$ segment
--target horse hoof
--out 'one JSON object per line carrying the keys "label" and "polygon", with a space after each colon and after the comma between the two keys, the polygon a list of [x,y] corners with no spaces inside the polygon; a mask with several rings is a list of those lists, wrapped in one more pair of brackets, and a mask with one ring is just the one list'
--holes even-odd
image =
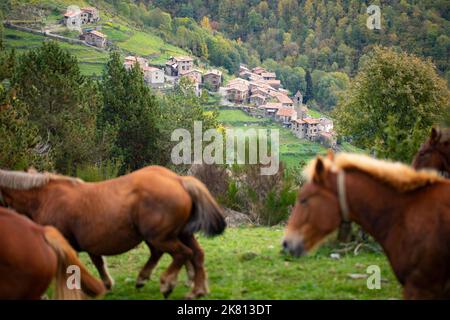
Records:
{"label": "horse hoof", "polygon": [[168,298],[172,292],[174,290],[170,289],[169,291],[163,292],[164,299],[168,299]]}
{"label": "horse hoof", "polygon": [[163,295],[166,300],[169,297],[173,290],[175,286],[175,283],[167,282],[163,283],[161,283],[160,287],[160,291]]}
{"label": "horse hoof", "polygon": [[200,291],[195,291],[197,292],[192,292],[188,293],[185,297],[186,300],[191,300],[196,299],[202,297],[206,295],[206,292]]}
{"label": "horse hoof", "polygon": [[135,287],[136,289],[140,289],[140,288],[144,287],[145,283],[143,282],[136,282]]}

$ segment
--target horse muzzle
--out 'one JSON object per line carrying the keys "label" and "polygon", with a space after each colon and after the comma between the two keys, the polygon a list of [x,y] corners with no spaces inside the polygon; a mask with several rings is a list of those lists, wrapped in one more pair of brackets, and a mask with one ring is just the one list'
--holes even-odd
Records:
{"label": "horse muzzle", "polygon": [[306,253],[305,247],[303,241],[293,241],[288,239],[284,239],[282,243],[282,247],[284,252],[288,253],[296,257],[299,257],[307,254]]}

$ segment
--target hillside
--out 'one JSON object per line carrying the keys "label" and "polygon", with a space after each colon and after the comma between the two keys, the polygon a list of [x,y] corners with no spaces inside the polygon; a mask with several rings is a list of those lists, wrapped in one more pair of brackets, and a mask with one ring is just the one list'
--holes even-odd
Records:
{"label": "hillside", "polygon": [[[46,29],[55,34],[70,38],[77,39],[79,34],[75,31],[70,31],[59,23],[68,5],[88,6],[95,5],[99,8],[101,19],[98,23],[83,26],[89,28],[98,28],[105,34],[115,47],[121,50],[124,55],[130,54],[143,56],[149,58],[150,63],[157,65],[163,65],[167,58],[173,55],[179,55],[188,54],[185,50],[168,43],[151,30],[145,29],[131,23],[121,16],[116,14],[108,3],[101,1],[90,2],[84,1],[75,1],[53,0],[51,1],[34,1],[30,3],[26,1],[10,4],[6,11],[5,20],[13,22],[18,21],[17,25],[30,27],[36,30]],[[80,45],[61,42],[61,46],[67,49],[79,59],[82,72],[87,75],[100,75],[107,60],[108,54],[106,50],[102,51]],[[4,36],[6,48],[16,48],[20,52],[37,47],[47,38],[43,35],[39,35],[12,29],[6,27]],[[26,23],[36,18],[40,23]]]}

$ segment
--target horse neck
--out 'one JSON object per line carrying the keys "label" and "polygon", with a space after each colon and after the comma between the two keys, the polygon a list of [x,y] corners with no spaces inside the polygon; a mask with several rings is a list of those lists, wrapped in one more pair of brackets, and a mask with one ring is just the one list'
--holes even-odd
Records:
{"label": "horse neck", "polygon": [[43,194],[42,190],[46,186],[25,190],[5,189],[4,192],[11,200],[11,207],[18,212],[27,216],[33,220],[35,220],[37,214],[41,205],[43,198]]}
{"label": "horse neck", "polygon": [[395,191],[390,187],[382,183],[365,173],[357,171],[351,171],[346,174],[347,199],[350,212],[350,219],[360,225],[364,230],[370,234],[383,246],[390,231],[394,228],[396,219],[399,219],[402,214],[402,206],[404,203],[406,195]]}

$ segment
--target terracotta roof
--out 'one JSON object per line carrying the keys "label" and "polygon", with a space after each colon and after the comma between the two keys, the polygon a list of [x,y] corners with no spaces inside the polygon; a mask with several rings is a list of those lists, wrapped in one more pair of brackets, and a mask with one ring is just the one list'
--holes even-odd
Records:
{"label": "terracotta roof", "polygon": [[287,104],[293,104],[293,102],[287,95],[280,93],[279,93],[275,96],[276,98],[280,103]]}
{"label": "terracotta roof", "polygon": [[319,122],[319,120],[318,119],[310,118],[304,118],[303,121],[308,124],[318,124]]}
{"label": "terracotta roof", "polygon": [[100,32],[96,30],[92,30],[92,31],[87,32],[101,38],[106,38],[107,36]]}
{"label": "terracotta roof", "polygon": [[257,98],[255,97],[260,98],[261,98],[265,100],[265,96],[258,94],[254,94],[249,98]]}
{"label": "terracotta roof", "polygon": [[147,61],[145,58],[133,56],[129,56],[125,57],[125,63],[132,63],[139,62],[139,63],[143,62],[144,64],[148,62]]}
{"label": "terracotta roof", "polygon": [[254,68],[251,70],[255,73],[259,73],[257,72],[261,73],[266,71],[265,69],[259,66]]}
{"label": "terracotta roof", "polygon": [[242,84],[234,84],[230,86],[226,89],[227,91],[232,90],[237,90],[242,92],[247,91],[248,91],[248,87]]}
{"label": "terracotta roof", "polygon": [[97,11],[98,10],[94,7],[85,7],[80,10],[88,12],[92,13]]}
{"label": "terracotta roof", "polygon": [[292,120],[292,121],[297,123],[300,124],[305,124],[305,122],[301,119],[295,119],[297,120]]}
{"label": "terracotta roof", "polygon": [[213,70],[209,70],[204,74],[207,75],[211,74],[213,75],[222,76],[222,72],[221,71],[216,69],[211,69]]}
{"label": "terracotta roof", "polygon": [[146,71],[163,71],[160,69],[155,67],[149,66],[143,67],[143,70]]}
{"label": "terracotta roof", "polygon": [[186,75],[196,72],[202,74],[202,71],[197,69],[191,69],[189,70],[183,70],[179,72],[182,75]]}
{"label": "terracotta roof", "polygon": [[65,17],[71,18],[69,17],[74,17],[80,14],[81,12],[72,11],[68,11],[64,14],[64,18]]}
{"label": "terracotta roof", "polygon": [[178,56],[173,58],[177,61],[191,61],[195,60],[191,57],[187,56]]}
{"label": "terracotta roof", "polygon": [[236,79],[233,79],[229,81],[227,86],[231,86],[235,84],[243,84],[247,86],[248,86],[249,82],[247,80],[239,78],[234,78]]}
{"label": "terracotta roof", "polygon": [[265,82],[269,85],[275,85],[279,86],[281,83],[281,81],[279,80],[274,79],[272,80],[265,80]]}
{"label": "terracotta roof", "polygon": [[295,115],[296,114],[295,110],[290,108],[283,107],[279,109],[277,113],[277,116],[286,116],[291,117]]}
{"label": "terracotta roof", "polygon": [[264,72],[260,75],[263,77],[277,78],[276,77],[276,73],[272,72]]}
{"label": "terracotta roof", "polygon": [[269,109],[278,109],[282,108],[282,104],[281,103],[267,102],[267,103],[261,106],[260,107],[260,108]]}

